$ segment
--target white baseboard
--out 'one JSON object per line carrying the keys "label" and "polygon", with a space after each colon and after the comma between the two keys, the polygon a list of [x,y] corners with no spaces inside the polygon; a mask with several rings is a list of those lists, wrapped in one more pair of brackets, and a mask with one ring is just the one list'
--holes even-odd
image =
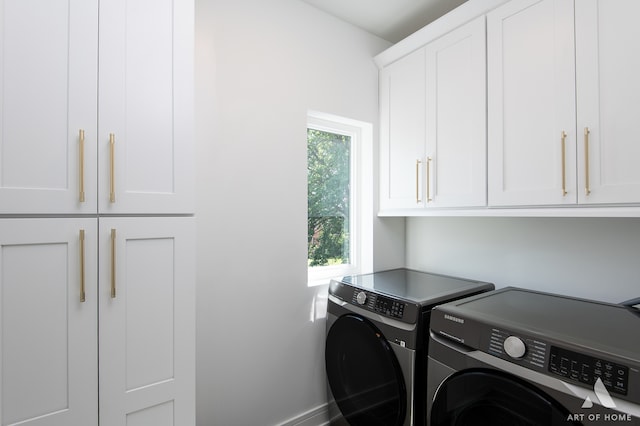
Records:
{"label": "white baseboard", "polygon": [[278,425],[279,426],[329,426],[329,415],[328,404],[325,403],[317,407],[300,414]]}

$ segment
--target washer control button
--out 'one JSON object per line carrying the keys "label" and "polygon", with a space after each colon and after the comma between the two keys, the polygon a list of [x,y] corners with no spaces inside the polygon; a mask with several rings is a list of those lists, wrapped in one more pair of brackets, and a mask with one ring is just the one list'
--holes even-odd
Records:
{"label": "washer control button", "polygon": [[357,294],[356,299],[358,304],[363,305],[366,303],[367,299],[367,294],[363,291],[362,291]]}
{"label": "washer control button", "polygon": [[506,353],[511,357],[516,359],[520,359],[525,355],[526,351],[526,346],[524,342],[519,338],[515,336],[510,336],[505,339],[503,346]]}

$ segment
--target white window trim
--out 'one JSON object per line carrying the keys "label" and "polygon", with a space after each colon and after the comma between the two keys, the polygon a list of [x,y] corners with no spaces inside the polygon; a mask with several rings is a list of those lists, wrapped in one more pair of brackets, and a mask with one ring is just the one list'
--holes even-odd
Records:
{"label": "white window trim", "polygon": [[328,284],[330,279],[349,275],[372,272],[373,266],[373,144],[373,124],[329,114],[315,111],[308,111],[307,128],[347,135],[351,137],[352,149],[351,162],[351,177],[352,187],[350,217],[351,230],[350,245],[352,263],[345,265],[337,265],[308,267],[308,286]]}

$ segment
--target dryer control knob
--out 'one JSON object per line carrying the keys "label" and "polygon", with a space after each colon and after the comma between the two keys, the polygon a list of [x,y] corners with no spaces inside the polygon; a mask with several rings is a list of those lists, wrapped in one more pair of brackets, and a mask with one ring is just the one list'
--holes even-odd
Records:
{"label": "dryer control knob", "polygon": [[506,353],[511,357],[516,359],[520,359],[525,355],[526,351],[526,346],[524,342],[519,338],[515,336],[510,336],[505,339],[503,346]]}
{"label": "dryer control knob", "polygon": [[358,304],[363,305],[366,303],[367,297],[366,293],[363,291],[362,291],[358,293],[356,297],[356,300]]}

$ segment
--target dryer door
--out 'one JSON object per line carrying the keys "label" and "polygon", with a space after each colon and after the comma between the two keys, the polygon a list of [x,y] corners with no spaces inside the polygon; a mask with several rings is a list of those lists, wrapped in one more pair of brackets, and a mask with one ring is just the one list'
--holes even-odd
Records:
{"label": "dryer door", "polygon": [[434,398],[431,413],[431,426],[557,426],[580,425],[581,423],[569,421],[570,415],[569,411],[548,395],[524,381],[512,375],[492,370],[475,369],[462,371],[451,376],[441,384]]}
{"label": "dryer door", "polygon": [[371,321],[354,314],[347,314],[338,318],[329,329],[326,340],[325,357],[327,377],[331,391],[342,414],[351,426],[399,426],[403,424],[406,413],[407,394],[402,372],[398,361],[390,345],[380,331]]}

